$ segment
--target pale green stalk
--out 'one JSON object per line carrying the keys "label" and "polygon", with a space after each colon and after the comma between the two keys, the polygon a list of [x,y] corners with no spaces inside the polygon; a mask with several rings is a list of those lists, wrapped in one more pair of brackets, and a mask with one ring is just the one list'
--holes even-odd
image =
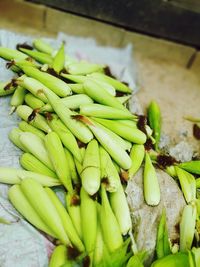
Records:
{"label": "pale green stalk", "polygon": [[52,62],[52,57],[49,55],[45,53],[33,50],[22,48],[20,48],[20,52],[21,51],[34,59],[40,63],[45,64],[49,64],[49,66]]}
{"label": "pale green stalk", "polygon": [[131,168],[128,170],[129,176],[129,178],[133,177],[139,169],[140,168],[142,163],[144,159],[145,153],[144,145],[142,145],[134,144],[131,149],[130,154],[130,155],[132,162]]}

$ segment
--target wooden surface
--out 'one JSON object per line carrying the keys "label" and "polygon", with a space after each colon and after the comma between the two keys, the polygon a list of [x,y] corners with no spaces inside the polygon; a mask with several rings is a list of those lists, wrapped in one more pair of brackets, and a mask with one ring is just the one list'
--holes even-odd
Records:
{"label": "wooden surface", "polygon": [[129,30],[147,34],[154,36],[176,41],[185,44],[191,45],[196,47],[200,47],[200,36],[199,32],[200,18],[200,4],[198,0],[169,0],[171,1],[163,0],[152,0],[154,1],[146,0],[125,0],[111,1],[103,0],[99,1],[89,0],[80,1],[74,0],[29,0],[34,2],[41,3],[45,5],[76,14],[85,16],[91,18],[110,23],[114,25],[122,27]]}
{"label": "wooden surface", "polygon": [[[174,143],[179,142],[181,137],[190,141],[193,145],[195,150],[199,151],[199,142],[195,141],[192,135],[192,124],[183,119],[183,115],[190,115],[200,117],[200,107],[199,103],[200,97],[200,55],[198,51],[189,46],[182,45],[161,39],[155,38],[140,34],[127,31],[121,28],[116,27],[56,10],[22,1],[18,0],[10,0],[12,1],[0,0],[0,27],[22,33],[29,34],[36,36],[56,36],[57,32],[62,31],[68,34],[85,37],[92,37],[101,45],[121,47],[130,43],[133,45],[134,58],[137,62],[139,79],[141,87],[138,96],[144,110],[152,99],[156,99],[160,104],[163,116],[163,130],[170,135]],[[180,135],[181,131],[186,133],[186,135]],[[14,12],[11,7],[15,8]],[[15,19],[11,19],[14,15]]]}

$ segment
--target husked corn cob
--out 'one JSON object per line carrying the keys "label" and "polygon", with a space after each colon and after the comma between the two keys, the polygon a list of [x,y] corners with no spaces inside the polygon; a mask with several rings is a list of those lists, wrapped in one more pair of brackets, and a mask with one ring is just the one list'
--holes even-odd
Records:
{"label": "husked corn cob", "polygon": [[33,109],[37,109],[42,107],[46,104],[45,103],[41,101],[41,100],[30,93],[28,93],[26,94],[24,99],[26,104]]}
{"label": "husked corn cob", "polygon": [[106,245],[110,252],[114,252],[117,249],[122,246],[123,242],[122,236],[120,230],[119,225],[115,216],[113,212],[109,203],[107,195],[104,187],[102,185],[101,190],[102,205],[101,207],[100,218],[103,236],[104,241]]}
{"label": "husked corn cob", "polygon": [[24,87],[18,86],[17,87],[12,96],[11,99],[10,103],[11,107],[11,113],[20,105],[22,105],[24,101],[26,92],[26,89],[22,88]]}
{"label": "husked corn cob", "polygon": [[84,189],[82,186],[80,194],[81,203],[80,207],[81,215],[81,225],[83,240],[86,250],[88,253],[90,257],[92,267],[92,263],[94,252],[96,242],[97,232],[97,204],[95,200],[90,197]]}
{"label": "husked corn cob", "polygon": [[36,181],[42,185],[51,187],[52,186],[56,186],[60,185],[60,181],[59,180],[48,176],[33,172],[20,169],[1,167],[0,168],[0,181],[1,183],[12,184],[20,184],[21,181],[25,179],[30,178]]}
{"label": "husked corn cob", "polygon": [[22,132],[19,128],[13,128],[9,133],[8,138],[9,136],[9,138],[12,142],[15,145],[23,151],[25,151],[26,153],[27,150],[23,144],[22,144],[20,140],[20,136]]}
{"label": "husked corn cob", "polygon": [[79,162],[82,162],[83,157],[81,155],[76,139],[69,129],[65,126],[59,118],[55,116],[52,116],[52,119],[48,121],[49,124],[52,129],[52,130],[56,132],[60,138],[63,144],[72,154]]}
{"label": "husked corn cob", "polygon": [[48,195],[44,188],[37,182],[32,179],[28,178],[21,182],[21,186],[20,186],[22,191],[31,205],[37,212],[40,217],[47,225],[56,235],[62,243],[66,245],[70,243],[68,238],[63,227],[62,221],[59,215],[57,210]]}
{"label": "husked corn cob", "polygon": [[33,155],[50,169],[53,171],[55,170],[53,165],[51,161],[44,143],[44,140],[40,138],[36,135],[30,132],[22,132],[20,135],[19,139],[22,144],[26,149],[29,153],[33,154]]}
{"label": "husked corn cob", "polygon": [[19,117],[29,123],[33,126],[47,133],[51,131],[51,129],[48,125],[46,120],[43,116],[39,114],[31,108],[29,106],[23,105],[19,105],[21,106],[18,106],[17,110],[16,110]]}
{"label": "husked corn cob", "polygon": [[26,220],[27,220],[37,228],[48,234],[53,237],[57,238],[55,233],[50,229],[40,217],[37,212],[31,205],[26,197],[22,191],[20,185],[14,185],[9,189],[8,193],[8,197],[11,202],[18,212],[24,216]]}
{"label": "husked corn cob", "polygon": [[67,157],[68,167],[69,165],[70,175],[72,180],[74,184],[78,184],[80,181],[80,180],[77,173],[75,164],[73,156],[68,150],[64,148],[66,159]]}
{"label": "husked corn cob", "polygon": [[143,161],[145,154],[145,152],[144,145],[134,144],[131,149],[130,154],[131,159],[132,161],[132,165],[130,169],[128,171],[129,177],[130,179],[133,175],[137,174],[136,173],[139,169]]}
{"label": "husked corn cob", "polygon": [[58,177],[61,182],[66,188],[69,192],[72,192],[73,190],[69,167],[65,154],[61,141],[59,137],[55,132],[51,132],[45,136],[45,145],[52,163],[56,173]]}
{"label": "husked corn cob", "polygon": [[57,178],[56,174],[51,170],[44,164],[34,156],[32,154],[28,153],[24,153],[20,158],[20,160],[19,160],[22,167],[26,170],[41,174],[45,175],[50,177]]}
{"label": "husked corn cob", "polygon": [[90,195],[94,195],[99,190],[100,184],[100,164],[99,149],[97,141],[94,139],[88,143],[85,153],[83,163],[83,169],[81,173],[81,177],[82,185],[86,192]]}
{"label": "husked corn cob", "polygon": [[83,62],[72,63],[68,65],[66,69],[68,73],[72,74],[73,75],[84,75],[89,74],[95,72],[102,71],[104,66],[99,64],[95,64],[87,62],[85,62],[81,61]]}
{"label": "husked corn cob", "polygon": [[42,131],[36,128],[25,121],[21,121],[19,124],[19,129],[24,132],[30,132],[36,135],[42,139],[44,139],[45,135],[46,134]]}
{"label": "husked corn cob", "polygon": [[64,207],[61,202],[52,189],[46,187],[45,190],[50,199],[57,211],[61,219],[63,226],[64,229],[71,243],[80,251],[84,251],[84,246],[78,235],[69,215],[67,211]]}

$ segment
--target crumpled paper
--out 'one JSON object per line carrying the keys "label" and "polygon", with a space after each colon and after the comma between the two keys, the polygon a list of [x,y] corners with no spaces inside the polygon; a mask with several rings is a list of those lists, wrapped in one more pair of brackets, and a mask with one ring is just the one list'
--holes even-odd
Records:
{"label": "crumpled paper", "polygon": [[[4,224],[0,223],[0,267],[9,267],[13,266],[18,267],[48,267],[48,260],[54,246],[48,239],[22,218],[22,217],[12,206],[8,200],[7,196],[8,186],[0,183],[0,219],[2,218],[10,224]],[[65,41],[67,50],[69,54],[79,59],[86,59],[90,61],[109,65],[113,74],[122,80],[128,82],[130,87],[135,91],[137,91],[136,69],[132,60],[132,46],[130,45],[122,49],[108,47],[98,46],[94,40],[68,36],[62,33],[59,33],[56,40],[45,38],[48,41],[56,48],[58,48],[62,41]],[[17,127],[17,125],[20,120],[16,114],[9,115],[10,108],[9,104],[10,98],[9,96],[0,98],[0,166],[15,167],[19,167],[19,156],[21,155],[21,151],[12,144],[8,138],[8,134],[12,128]],[[30,43],[33,38],[34,37],[22,35],[4,30],[0,30],[0,46],[15,48],[16,44],[25,42]],[[0,58],[0,81],[6,81],[13,78],[13,73],[5,68],[5,61]],[[137,101],[133,98],[131,103],[137,103]],[[135,105],[135,108],[139,109],[137,104]]]}

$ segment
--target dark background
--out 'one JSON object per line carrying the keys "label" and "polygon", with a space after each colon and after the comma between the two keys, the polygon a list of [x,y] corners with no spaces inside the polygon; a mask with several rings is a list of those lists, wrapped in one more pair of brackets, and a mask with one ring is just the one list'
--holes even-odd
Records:
{"label": "dark background", "polygon": [[129,30],[147,34],[152,36],[159,37],[200,48],[200,0],[117,0],[113,1],[103,0],[31,0],[32,2],[41,3],[58,9],[105,22],[122,27]]}

